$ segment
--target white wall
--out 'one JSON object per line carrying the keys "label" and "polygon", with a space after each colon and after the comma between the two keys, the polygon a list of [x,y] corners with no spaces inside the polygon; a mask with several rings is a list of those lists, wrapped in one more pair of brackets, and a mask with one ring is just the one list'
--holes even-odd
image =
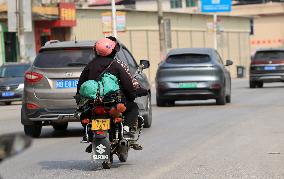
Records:
{"label": "white wall", "polygon": [[26,60],[33,61],[34,61],[34,60],[36,56],[35,42],[34,31],[30,32],[25,32],[25,41],[26,53],[25,51]]}
{"label": "white wall", "polygon": [[[157,5],[156,0],[149,1],[145,1],[141,0],[143,1],[136,1],[136,8],[137,10],[150,11],[156,11],[157,9]],[[162,4],[163,10],[170,10],[170,0],[162,0]]]}

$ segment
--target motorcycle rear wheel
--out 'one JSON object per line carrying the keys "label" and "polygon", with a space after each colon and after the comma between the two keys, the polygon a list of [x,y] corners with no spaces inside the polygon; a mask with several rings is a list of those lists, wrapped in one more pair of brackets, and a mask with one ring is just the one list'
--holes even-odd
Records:
{"label": "motorcycle rear wheel", "polygon": [[103,169],[110,169],[111,167],[111,162],[103,162],[102,165]]}

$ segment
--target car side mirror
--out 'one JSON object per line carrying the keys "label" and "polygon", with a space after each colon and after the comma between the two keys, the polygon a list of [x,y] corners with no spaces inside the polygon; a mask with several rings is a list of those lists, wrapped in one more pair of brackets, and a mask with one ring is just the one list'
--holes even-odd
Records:
{"label": "car side mirror", "polygon": [[9,157],[11,157],[23,151],[31,145],[32,140],[31,138],[20,133],[15,133],[11,134],[5,134],[0,136],[0,161],[1,161]]}
{"label": "car side mirror", "polygon": [[146,69],[150,67],[150,63],[149,60],[140,60],[140,65],[139,65],[142,69]]}
{"label": "car side mirror", "polygon": [[229,66],[233,65],[233,61],[229,60],[226,60],[226,65],[224,66]]}

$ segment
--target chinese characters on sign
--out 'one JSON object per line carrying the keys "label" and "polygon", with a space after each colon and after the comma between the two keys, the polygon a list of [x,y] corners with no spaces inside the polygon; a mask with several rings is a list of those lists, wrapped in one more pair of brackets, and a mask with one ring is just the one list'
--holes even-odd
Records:
{"label": "chinese characters on sign", "polygon": [[76,19],[76,14],[75,9],[69,8],[61,8],[60,11],[60,19],[62,20],[75,21]]}
{"label": "chinese characters on sign", "polygon": [[203,13],[208,13],[225,12],[230,12],[231,10],[232,1],[230,0],[202,0],[201,3],[201,7],[202,5],[201,9]]}
{"label": "chinese characters on sign", "polygon": [[[106,12],[101,14],[102,20],[103,29],[103,33],[108,33],[112,32],[112,21],[111,12]],[[116,27],[118,32],[122,32],[126,31],[126,14],[125,12],[117,11],[116,16],[116,22],[117,26]]]}
{"label": "chinese characters on sign", "polygon": [[75,4],[73,3],[60,3],[59,6],[59,20],[56,21],[54,25],[56,27],[71,27],[76,26],[76,11]]}

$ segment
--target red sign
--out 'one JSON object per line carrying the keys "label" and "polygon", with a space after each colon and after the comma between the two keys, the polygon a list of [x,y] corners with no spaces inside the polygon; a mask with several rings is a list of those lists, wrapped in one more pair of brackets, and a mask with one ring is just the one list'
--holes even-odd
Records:
{"label": "red sign", "polygon": [[56,27],[71,27],[76,26],[76,8],[74,3],[59,3],[59,20],[55,21],[55,22],[53,26]]}

